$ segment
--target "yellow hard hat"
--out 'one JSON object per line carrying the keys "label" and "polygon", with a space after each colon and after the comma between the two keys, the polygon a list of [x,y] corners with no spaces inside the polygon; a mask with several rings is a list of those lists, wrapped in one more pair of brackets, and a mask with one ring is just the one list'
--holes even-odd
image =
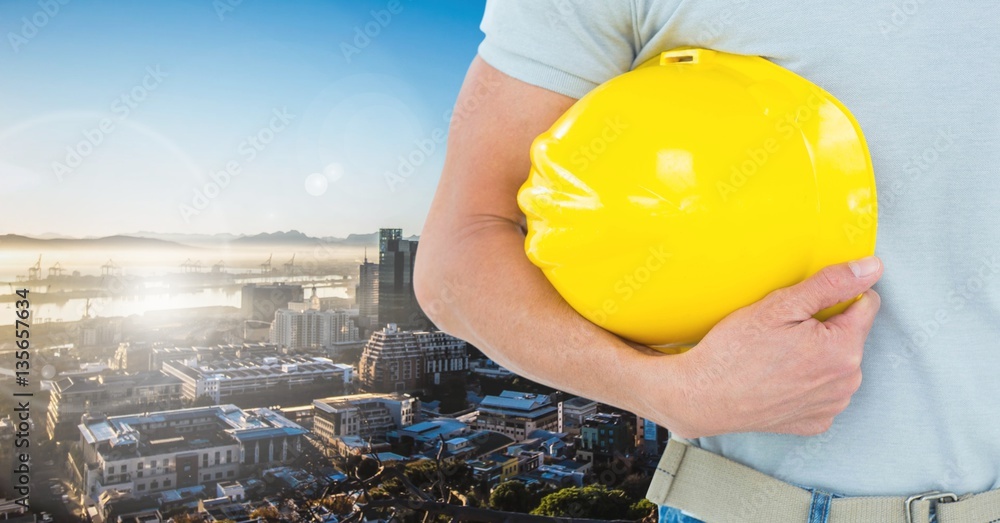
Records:
{"label": "yellow hard hat", "polygon": [[[877,216],[875,179],[868,150],[858,123],[837,99],[811,82],[765,59],[701,49],[671,50],[605,83],[582,98],[532,144],[532,170],[517,197],[527,220],[526,253],[569,304],[589,320],[620,336],[671,353],[694,345],[724,316],[763,298],[768,292],[800,282],[825,266],[874,254]],[[847,302],[816,314],[821,320],[845,309]]]}

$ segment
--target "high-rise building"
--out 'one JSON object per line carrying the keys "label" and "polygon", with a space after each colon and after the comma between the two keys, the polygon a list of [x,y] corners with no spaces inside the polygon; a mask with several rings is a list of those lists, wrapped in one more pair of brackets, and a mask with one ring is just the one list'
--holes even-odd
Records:
{"label": "high-rise building", "polygon": [[441,332],[405,331],[400,329],[393,323],[373,333],[363,349],[359,364],[359,381],[363,390],[370,392],[402,392],[420,389],[433,384],[441,383],[444,374],[466,372],[469,367],[467,344],[463,341]]}
{"label": "high-rise building", "polygon": [[348,311],[342,310],[330,310],[322,311],[311,309],[300,311],[281,309],[276,312],[271,328],[270,341],[274,344],[283,347],[296,349],[328,347],[334,343],[358,341],[359,337],[359,331]]}
{"label": "high-rise building", "polygon": [[290,302],[303,302],[304,293],[301,285],[287,285],[282,282],[275,285],[262,285],[250,284],[242,286],[241,295],[241,310],[245,319],[269,322],[273,320],[275,311],[287,308]]}
{"label": "high-rise building", "polygon": [[369,262],[365,254],[364,262],[359,266],[359,282],[356,287],[356,300],[359,311],[359,324],[365,328],[373,327],[379,324],[378,316],[379,312],[378,306],[379,288],[379,263]]}
{"label": "high-rise building", "polygon": [[418,241],[402,240],[402,229],[380,229],[380,246],[378,276],[378,320],[380,325],[394,323],[402,327],[429,330],[432,326],[417,302],[413,285],[413,274]]}

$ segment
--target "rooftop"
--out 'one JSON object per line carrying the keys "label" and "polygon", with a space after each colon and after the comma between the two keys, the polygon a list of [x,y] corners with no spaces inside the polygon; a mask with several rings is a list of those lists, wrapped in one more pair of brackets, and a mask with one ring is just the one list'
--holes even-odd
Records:
{"label": "rooftop", "polygon": [[498,396],[486,396],[480,404],[480,410],[496,411],[501,413],[523,414],[534,413],[540,409],[555,411],[555,407],[550,406],[550,398],[545,395],[540,395],[509,391],[504,391]]}
{"label": "rooftop", "polygon": [[624,420],[620,414],[599,413],[588,416],[584,419],[583,424],[584,427],[588,427],[612,425],[620,425]]}
{"label": "rooftop", "polygon": [[564,401],[564,406],[568,406],[577,408],[581,408],[588,407],[592,405],[597,405],[597,402],[583,397],[574,397]]}
{"label": "rooftop", "polygon": [[265,356],[237,359],[225,359],[209,362],[202,362],[191,365],[181,361],[170,362],[164,363],[164,368],[169,367],[182,373],[192,379],[204,379],[208,377],[217,377],[221,380],[228,379],[256,379],[277,376],[309,374],[318,374],[337,371],[342,372],[352,369],[351,365],[335,364],[330,358],[307,356]]}
{"label": "rooftop", "polygon": [[[231,404],[156,412],[140,415],[129,415],[97,418],[79,425],[84,441],[92,445],[108,445],[98,449],[106,459],[116,460],[129,455],[155,455],[188,448],[201,448],[283,435],[292,436],[306,434],[305,429],[270,409],[264,408],[243,410]],[[177,436],[164,430],[172,422],[210,417],[218,426],[214,432],[201,431],[197,436]]]}
{"label": "rooftop", "polygon": [[402,429],[398,432],[415,438],[415,439],[428,440],[436,439],[440,436],[446,436],[468,429],[468,425],[457,420],[448,418],[439,418],[418,423]]}
{"label": "rooftop", "polygon": [[55,389],[62,394],[73,394],[102,391],[106,389],[108,385],[114,384],[131,385],[137,388],[142,388],[166,385],[180,384],[182,382],[177,378],[157,371],[128,375],[117,375],[113,374],[85,376],[66,377],[55,382]]}

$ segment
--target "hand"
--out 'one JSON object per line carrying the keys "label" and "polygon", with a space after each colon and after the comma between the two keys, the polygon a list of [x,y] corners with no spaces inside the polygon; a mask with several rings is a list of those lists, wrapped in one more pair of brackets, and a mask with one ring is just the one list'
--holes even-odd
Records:
{"label": "hand", "polygon": [[[683,400],[671,402],[675,411],[670,413],[667,426],[680,437],[698,437],[737,432],[772,432],[814,436],[829,429],[835,416],[845,409],[862,381],[861,364],[865,342],[880,305],[880,297],[871,287],[882,275],[882,264],[878,258],[871,257],[856,261],[827,267],[799,284],[772,292],[761,301],[734,312],[714,327],[692,350],[674,357],[679,368],[674,378],[684,381],[671,389],[682,391]],[[811,317],[818,311],[860,295],[859,299],[842,313],[822,322]]]}

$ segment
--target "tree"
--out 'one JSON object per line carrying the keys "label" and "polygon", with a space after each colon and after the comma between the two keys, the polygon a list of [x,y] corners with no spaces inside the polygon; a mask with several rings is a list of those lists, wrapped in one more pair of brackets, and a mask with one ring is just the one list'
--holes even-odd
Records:
{"label": "tree", "polygon": [[626,476],[622,482],[617,486],[622,490],[632,499],[640,500],[644,498],[651,482],[651,476],[640,473],[633,473]]}
{"label": "tree", "polygon": [[527,485],[527,489],[528,501],[527,499],[528,512],[535,509],[541,502],[544,497],[559,490],[555,487],[547,483],[534,483]]}
{"label": "tree", "polygon": [[345,515],[353,512],[354,504],[348,496],[343,494],[337,494],[324,498],[320,504],[335,514],[340,515]]}
{"label": "tree", "polygon": [[531,508],[529,505],[529,496],[526,486],[521,481],[511,480],[499,484],[493,490],[489,499],[489,503],[491,508],[503,511],[527,513]]}
{"label": "tree", "polygon": [[659,507],[647,499],[643,498],[631,505],[629,509],[629,517],[632,519],[644,519],[650,517],[655,517]]}
{"label": "tree", "polygon": [[250,517],[255,518],[261,518],[268,522],[277,522],[281,521],[281,514],[278,509],[272,506],[263,506],[255,509],[250,513]]}
{"label": "tree", "polygon": [[631,516],[630,509],[633,502],[620,490],[609,490],[600,485],[590,485],[592,486],[567,488],[545,496],[532,514],[550,516],[582,518],[609,519],[619,518],[626,514]]}

